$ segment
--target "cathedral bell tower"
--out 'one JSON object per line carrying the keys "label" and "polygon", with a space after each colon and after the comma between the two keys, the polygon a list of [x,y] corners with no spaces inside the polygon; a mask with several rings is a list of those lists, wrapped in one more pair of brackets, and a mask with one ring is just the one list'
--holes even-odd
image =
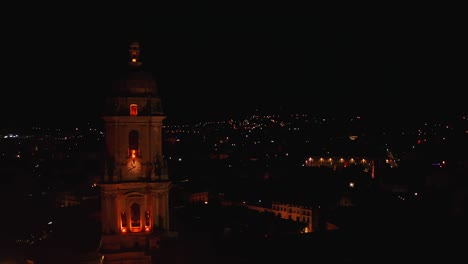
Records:
{"label": "cathedral bell tower", "polygon": [[105,125],[106,169],[100,185],[101,190],[102,220],[101,252],[104,256],[104,263],[151,263],[151,250],[156,249],[163,234],[169,231],[169,192],[171,185],[168,175],[166,164],[162,154],[162,127],[165,117],[162,111],[161,100],[158,94],[156,83],[151,74],[143,69],[140,59],[140,46],[138,42],[134,42],[129,45],[129,54],[128,71],[113,83],[111,95],[107,98],[106,106],[102,118]]}

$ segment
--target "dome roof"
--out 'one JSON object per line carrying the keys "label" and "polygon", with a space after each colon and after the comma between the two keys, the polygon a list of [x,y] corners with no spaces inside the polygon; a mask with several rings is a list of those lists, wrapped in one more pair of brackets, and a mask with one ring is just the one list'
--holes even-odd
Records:
{"label": "dome roof", "polygon": [[113,93],[116,95],[126,97],[138,97],[157,96],[157,86],[156,82],[151,73],[143,70],[139,68],[135,69],[131,69],[120,78],[113,83]]}

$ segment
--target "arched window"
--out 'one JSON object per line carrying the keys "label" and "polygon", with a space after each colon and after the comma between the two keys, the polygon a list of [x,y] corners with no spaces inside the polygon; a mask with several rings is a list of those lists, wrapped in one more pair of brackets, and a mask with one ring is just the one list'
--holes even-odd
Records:
{"label": "arched window", "polygon": [[137,227],[141,227],[140,214],[140,205],[136,203],[133,203],[131,206],[131,227],[133,228]]}
{"label": "arched window", "polygon": [[129,157],[135,158],[135,157],[139,156],[139,135],[138,131],[134,130],[131,130],[129,134]]}
{"label": "arched window", "polygon": [[130,116],[137,116],[138,114],[138,106],[135,104],[130,104]]}

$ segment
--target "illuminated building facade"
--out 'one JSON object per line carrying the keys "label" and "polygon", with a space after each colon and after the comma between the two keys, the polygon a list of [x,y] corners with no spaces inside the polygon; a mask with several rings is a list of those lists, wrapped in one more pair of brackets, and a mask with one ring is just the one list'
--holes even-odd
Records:
{"label": "illuminated building facade", "polygon": [[312,214],[312,208],[305,206],[292,204],[272,202],[272,212],[284,219],[288,219],[293,221],[300,222],[305,224],[304,230],[305,234],[316,230],[313,221]]}
{"label": "illuminated building facade", "polygon": [[193,204],[200,203],[208,204],[210,197],[210,196],[209,192],[205,191],[206,192],[202,192],[192,193],[189,198],[189,203]]}
{"label": "illuminated building facade", "polygon": [[[318,213],[312,209],[312,207],[296,204],[285,203],[277,202],[272,202],[271,208],[254,205],[243,203],[241,205],[251,210],[254,210],[260,212],[269,212],[283,219],[299,222],[304,224],[303,233],[308,233],[317,231],[319,229],[318,225],[319,225]],[[339,228],[331,223],[325,222],[325,230],[334,230]]]}
{"label": "illuminated building facade", "polygon": [[101,189],[102,221],[101,252],[104,257],[104,263],[129,263],[136,264],[151,263],[151,251],[158,248],[160,237],[169,231],[169,192],[171,185],[168,175],[167,167],[162,154],[162,127],[165,117],[162,111],[161,100],[158,94],[156,83],[151,74],[143,70],[140,58],[140,43],[134,42],[129,45],[129,69],[123,78],[118,79],[113,85],[111,94],[108,98],[102,119],[105,125],[106,169],[100,184]]}
{"label": "illuminated building facade", "polygon": [[373,159],[361,157],[310,157],[304,161],[304,165],[308,167],[320,167],[324,166],[332,168],[335,170],[355,165],[359,165],[363,166],[368,173],[369,173],[373,179],[375,176],[375,162]]}

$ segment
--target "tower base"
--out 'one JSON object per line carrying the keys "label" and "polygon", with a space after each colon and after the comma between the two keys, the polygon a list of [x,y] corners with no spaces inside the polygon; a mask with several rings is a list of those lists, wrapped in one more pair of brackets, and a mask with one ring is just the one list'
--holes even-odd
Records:
{"label": "tower base", "polygon": [[112,253],[104,254],[103,263],[106,264],[152,264],[152,257],[143,252],[121,252],[119,253]]}

